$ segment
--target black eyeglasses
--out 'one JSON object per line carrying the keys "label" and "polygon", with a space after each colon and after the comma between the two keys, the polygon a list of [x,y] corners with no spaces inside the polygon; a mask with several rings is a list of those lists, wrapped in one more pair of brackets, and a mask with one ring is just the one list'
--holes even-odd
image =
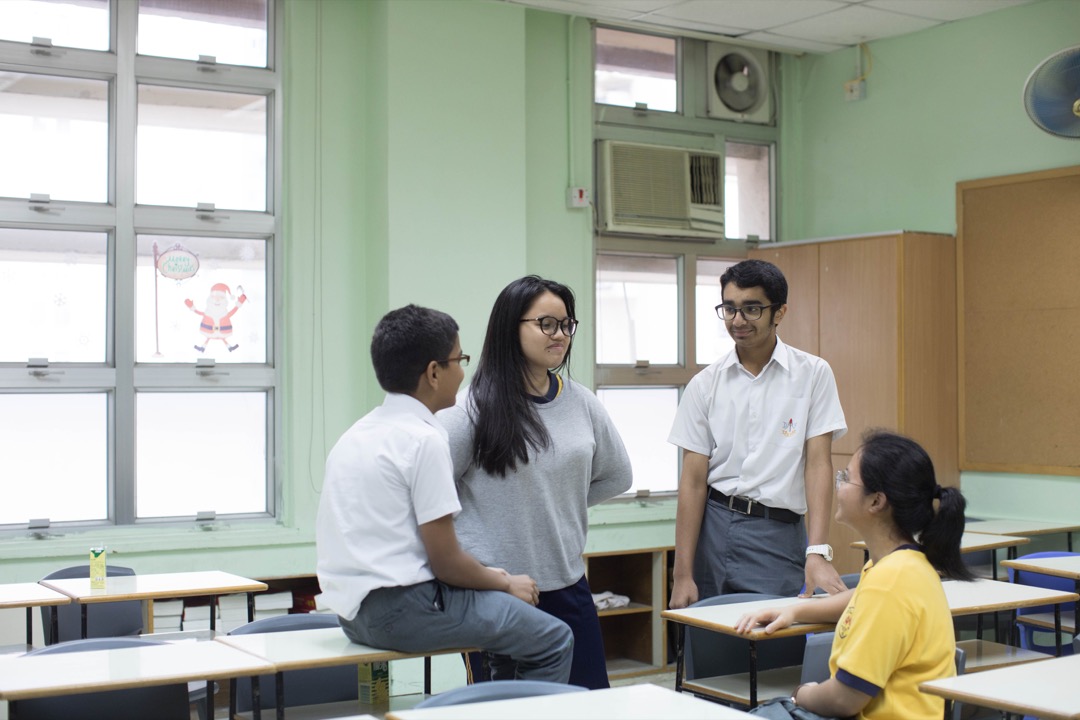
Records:
{"label": "black eyeglasses", "polygon": [[728,304],[721,304],[714,307],[718,317],[726,321],[734,320],[737,314],[741,314],[744,320],[749,321],[759,320],[765,309],[780,307],[782,303],[774,303],[769,305],[750,305],[739,308]]}
{"label": "black eyeglasses", "polygon": [[574,335],[579,324],[576,319],[566,318],[561,321],[552,316],[542,316],[535,318],[528,318],[520,320],[520,322],[537,322],[542,333],[553,337],[560,328],[564,334],[569,337]]}
{"label": "black eyeglasses", "polygon": [[457,357],[453,357],[442,361],[436,361],[440,365],[445,365],[451,362],[458,362],[462,368],[467,367],[471,359],[470,355],[462,354]]}

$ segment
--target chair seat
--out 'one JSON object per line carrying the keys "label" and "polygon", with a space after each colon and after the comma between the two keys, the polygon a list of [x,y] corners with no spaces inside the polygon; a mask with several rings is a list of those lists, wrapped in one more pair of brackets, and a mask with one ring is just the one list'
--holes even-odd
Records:
{"label": "chair seat", "polygon": [[[729,675],[701,678],[683,681],[683,691],[748,707],[750,703],[750,673],[738,673]],[[759,704],[769,699],[777,697],[788,697],[794,688],[799,684],[802,671],[801,665],[761,671],[757,672],[757,699]]]}

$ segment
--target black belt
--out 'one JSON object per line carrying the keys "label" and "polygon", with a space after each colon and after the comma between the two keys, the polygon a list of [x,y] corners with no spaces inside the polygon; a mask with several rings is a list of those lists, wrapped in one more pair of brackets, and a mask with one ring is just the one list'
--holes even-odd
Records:
{"label": "black belt", "polygon": [[710,486],[708,495],[710,499],[719,503],[724,507],[736,513],[770,519],[790,524],[798,523],[802,516],[790,510],[769,507],[747,498],[727,496]]}

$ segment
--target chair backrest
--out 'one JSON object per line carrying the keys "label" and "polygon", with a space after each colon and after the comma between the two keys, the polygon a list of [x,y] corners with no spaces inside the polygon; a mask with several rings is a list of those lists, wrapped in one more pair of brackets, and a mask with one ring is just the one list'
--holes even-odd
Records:
{"label": "chair backrest", "polygon": [[[1069,578],[1063,578],[1025,570],[1017,572],[1012,568],[1008,568],[1008,581],[1030,586],[1069,592],[1075,592],[1075,581]],[[1056,645],[1053,641],[1045,644],[1037,642],[1035,633],[1053,635],[1053,631],[1044,631],[1025,624],[1017,623],[1022,648],[1051,653],[1055,653]],[[1020,556],[1017,560],[1074,556],[1080,553],[1060,551],[1043,551]],[[1017,616],[1053,612],[1054,605],[1044,605],[1026,608],[1022,608],[1017,611]],[[1070,617],[1074,610],[1074,602],[1060,604],[1062,618]],[[1071,645],[1067,644],[1062,647],[1062,655],[1072,654],[1073,650]]]}
{"label": "chair backrest", "polygon": [[811,682],[818,683],[824,682],[831,676],[829,664],[835,632],[818,632],[807,636],[803,657],[800,685]]}
{"label": "chair backrest", "polygon": [[[961,647],[956,647],[955,652],[955,661],[956,675],[959,676],[965,674],[966,664],[966,651]],[[955,701],[951,703],[951,712],[948,701],[946,704],[946,709],[945,720],[961,720],[961,715],[962,703]]]}
{"label": "chair backrest", "polygon": [[430,697],[417,704],[414,708],[436,707],[535,696],[588,691],[583,687],[553,682],[530,680],[501,680],[482,682],[453,689]]}
{"label": "chair backrest", "polygon": [[[356,665],[290,671],[283,673],[285,707],[355,700],[359,699],[359,687]],[[319,613],[302,613],[268,617],[234,628],[229,635],[278,632],[333,627],[341,627],[338,618],[335,614]],[[240,713],[252,710],[250,678],[238,678],[233,680],[230,687]],[[261,710],[276,709],[276,680],[273,674],[260,676],[260,688]]]}
{"label": "chair backrest", "polygon": [[[141,601],[130,601],[98,603],[87,606],[87,638],[99,638],[137,635],[143,631],[143,617]],[[76,603],[57,607],[59,638],[52,638],[51,615],[52,607],[41,607],[41,615],[44,641],[46,645],[82,639],[81,618],[82,606]],[[89,578],[89,564],[63,568],[46,575],[41,580],[80,578]],[[108,577],[135,575],[134,570],[128,567],[110,565],[105,569]]]}
{"label": "chair backrest", "polygon": [[862,572],[855,572],[841,575],[841,579],[848,589],[853,589],[858,585]]}
{"label": "chair backrest", "polygon": [[[191,720],[187,683],[130,689],[76,694],[11,702],[12,716],[25,720],[93,720],[107,717],[111,720],[144,720],[150,713],[157,720]],[[129,637],[80,639],[56,644],[31,651],[26,656],[161,645],[160,641]]]}
{"label": "chair backrest", "polygon": [[[702,629],[687,627],[685,631],[684,654],[685,678],[689,680],[701,678],[748,672],[749,668],[748,640]],[[799,665],[803,657],[806,641],[805,635],[787,638],[773,639],[757,643],[758,670],[764,670]],[[733,593],[704,599],[689,607],[699,607],[752,601],[781,599],[782,596],[757,593]]]}

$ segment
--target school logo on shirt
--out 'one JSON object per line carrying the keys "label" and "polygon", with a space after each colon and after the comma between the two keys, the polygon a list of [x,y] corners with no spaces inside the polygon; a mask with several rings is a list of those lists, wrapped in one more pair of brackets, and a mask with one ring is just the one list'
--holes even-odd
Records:
{"label": "school logo on shirt", "polygon": [[842,618],[836,627],[836,631],[840,638],[843,639],[847,637],[853,623],[853,616],[855,608],[852,602],[846,609]]}
{"label": "school logo on shirt", "polygon": [[787,422],[782,424],[781,432],[784,437],[792,437],[796,432],[796,425],[791,417]]}

